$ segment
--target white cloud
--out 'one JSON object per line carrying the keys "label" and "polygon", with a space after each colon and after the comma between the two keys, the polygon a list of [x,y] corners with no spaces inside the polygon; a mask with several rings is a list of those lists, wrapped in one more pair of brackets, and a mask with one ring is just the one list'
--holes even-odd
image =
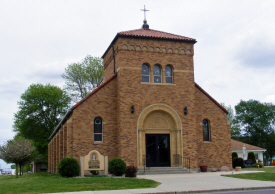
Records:
{"label": "white cloud", "polygon": [[261,102],[265,102],[274,104],[275,106],[275,94],[273,95],[269,95],[264,98]]}

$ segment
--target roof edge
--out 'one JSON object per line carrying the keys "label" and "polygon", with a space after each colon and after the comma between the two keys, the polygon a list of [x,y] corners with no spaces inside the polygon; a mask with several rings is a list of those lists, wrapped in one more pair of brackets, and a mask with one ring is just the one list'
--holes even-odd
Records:
{"label": "roof edge", "polygon": [[[268,150],[263,149],[265,150],[252,150],[246,149],[249,151],[255,151],[259,152],[260,151],[264,152]],[[242,150],[231,150],[232,152],[237,151],[244,151]]]}
{"label": "roof edge", "polygon": [[227,114],[230,113],[221,105],[212,97],[204,90],[195,82],[194,82],[196,87],[203,93],[211,100],[220,108]]}
{"label": "roof edge", "polygon": [[78,106],[84,102],[91,96],[103,87],[113,79],[117,76],[117,73],[114,74],[107,80],[97,87],[97,88],[87,95],[77,103],[69,109],[68,110],[62,119],[56,127],[50,136],[49,139],[50,140],[58,130],[62,123],[64,123],[64,122],[68,116],[72,113],[74,109],[78,107]]}
{"label": "roof edge", "polygon": [[50,140],[58,130],[61,125],[64,121],[73,111],[73,109],[71,108],[69,109],[68,110],[62,119],[58,124],[48,139]]}
{"label": "roof edge", "polygon": [[113,79],[117,76],[117,73],[114,74],[107,80],[100,85],[90,93],[87,95],[72,107],[74,109],[76,108],[85,101],[91,96],[103,87]]}

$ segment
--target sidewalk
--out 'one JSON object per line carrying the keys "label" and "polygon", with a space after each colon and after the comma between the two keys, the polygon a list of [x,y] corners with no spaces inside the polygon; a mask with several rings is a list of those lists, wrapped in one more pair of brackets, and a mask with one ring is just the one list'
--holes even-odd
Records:
{"label": "sidewalk", "polygon": [[262,172],[260,171],[244,171],[238,172],[233,171],[229,172],[212,172],[202,173],[180,174],[152,175],[138,175],[138,178],[152,179],[162,184],[155,188],[145,189],[137,189],[119,190],[97,191],[70,192],[65,194],[121,194],[144,193],[192,193],[204,191],[204,192],[219,191],[251,189],[255,189],[266,188],[275,189],[275,182],[267,181],[261,181],[240,179],[220,176],[223,174],[232,174],[249,173]]}

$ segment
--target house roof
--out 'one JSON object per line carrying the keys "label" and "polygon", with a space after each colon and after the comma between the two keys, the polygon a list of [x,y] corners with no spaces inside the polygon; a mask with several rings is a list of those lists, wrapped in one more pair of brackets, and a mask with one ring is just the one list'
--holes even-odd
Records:
{"label": "house roof", "polygon": [[195,86],[203,93],[212,101],[220,108],[227,114],[228,114],[228,111],[221,105],[212,97],[204,90],[196,83],[195,82]]}
{"label": "house roof", "polygon": [[177,35],[161,31],[154,30],[150,29],[146,29],[140,28],[142,29],[137,29],[133,30],[118,32],[117,34],[103,55],[102,57],[103,59],[107,52],[119,37],[139,38],[151,39],[155,39],[168,40],[186,42],[190,42],[195,44],[197,42],[196,39],[191,38],[179,35]]}
{"label": "house roof", "polygon": [[109,79],[105,81],[90,93],[86,96],[73,106],[69,109],[62,119],[56,127],[53,132],[50,136],[49,139],[51,139],[58,130],[60,127],[63,122],[64,124],[64,122],[69,116],[73,111],[76,108],[81,104],[84,102],[90,97],[112,80],[117,76],[117,73],[116,73],[112,75]]}
{"label": "house roof", "polygon": [[255,146],[248,144],[238,141],[231,139],[231,149],[234,150],[242,150],[244,144],[246,148],[248,150],[253,150],[266,151],[266,149]]}

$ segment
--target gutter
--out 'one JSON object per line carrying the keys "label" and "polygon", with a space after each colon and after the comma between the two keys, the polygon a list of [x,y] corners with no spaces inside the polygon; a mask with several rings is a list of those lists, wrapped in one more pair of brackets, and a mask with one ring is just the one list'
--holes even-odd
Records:
{"label": "gutter", "polygon": [[70,114],[72,113],[73,109],[74,108],[70,108],[66,113],[62,119],[56,127],[51,135],[50,134],[49,140],[52,138],[57,131],[61,125]]}

